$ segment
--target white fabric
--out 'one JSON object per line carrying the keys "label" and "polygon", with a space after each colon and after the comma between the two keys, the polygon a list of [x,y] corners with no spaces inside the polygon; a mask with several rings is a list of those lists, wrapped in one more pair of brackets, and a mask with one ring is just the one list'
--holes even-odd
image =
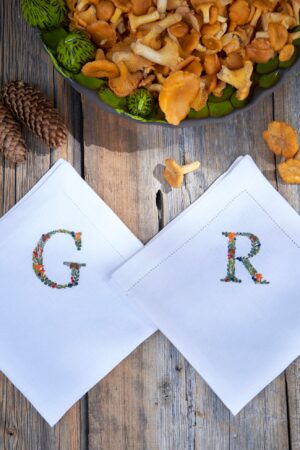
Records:
{"label": "white fabric", "polygon": [[[143,314],[130,305],[109,284],[109,274],[143,246],[109,208],[81,178],[67,162],[60,160],[20,202],[0,220],[0,368],[37,409],[50,425],[54,425],[73,404],[142,342],[157,329]],[[44,263],[47,275],[51,280],[64,284],[70,280],[70,268],[63,265],[64,261],[85,263],[87,267],[81,267],[79,285],[63,289],[51,288],[42,283],[33,271],[32,253],[42,235],[58,229],[63,229],[82,233],[82,248],[78,251],[71,236],[59,233],[52,236],[44,246]]]}
{"label": "white fabric", "polygon": [[[172,222],[147,245],[113,274],[113,284],[117,284],[133,304],[141,308],[191,363],[232,412],[236,414],[260,391],[277,376],[299,355],[300,343],[300,302],[299,291],[300,269],[300,217],[265,178],[250,157],[246,156],[237,160],[228,172],[215,183],[205,194]],[[249,260],[270,284],[256,284],[240,260],[236,262],[236,276],[243,282],[239,283],[221,281],[227,274],[228,239],[222,232],[252,233],[258,237],[261,243],[260,251]],[[247,256],[250,250],[250,239],[246,236],[236,236],[236,256]]]}

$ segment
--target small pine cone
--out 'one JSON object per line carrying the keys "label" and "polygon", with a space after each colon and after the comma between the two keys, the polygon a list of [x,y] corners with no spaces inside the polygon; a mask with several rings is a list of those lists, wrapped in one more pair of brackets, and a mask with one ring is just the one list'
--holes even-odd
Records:
{"label": "small pine cone", "polygon": [[28,84],[21,81],[16,81],[8,84],[2,89],[2,95],[4,103],[8,106],[14,115],[22,122],[48,146],[56,148],[60,147],[66,143],[67,133],[66,127],[57,110],[53,107],[48,99],[37,89]]}
{"label": "small pine cone", "polygon": [[0,102],[0,150],[4,155],[4,157],[11,161],[15,163],[25,161],[27,152],[27,148],[23,139],[20,125],[15,119],[10,111],[4,104]]}

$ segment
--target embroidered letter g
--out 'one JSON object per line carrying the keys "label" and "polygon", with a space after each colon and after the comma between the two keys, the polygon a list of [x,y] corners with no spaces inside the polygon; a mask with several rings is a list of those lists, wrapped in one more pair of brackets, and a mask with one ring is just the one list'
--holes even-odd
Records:
{"label": "embroidered letter g", "polygon": [[68,266],[71,270],[71,277],[69,282],[65,284],[59,284],[49,279],[46,274],[44,265],[43,260],[43,256],[44,248],[48,240],[55,234],[60,233],[67,234],[74,239],[77,250],[81,250],[81,232],[73,232],[63,229],[59,229],[42,235],[33,252],[32,258],[33,264],[33,269],[36,275],[40,280],[41,282],[50,287],[58,289],[71,288],[78,285],[79,281],[80,273],[80,268],[87,265],[74,262],[64,262],[64,265]]}

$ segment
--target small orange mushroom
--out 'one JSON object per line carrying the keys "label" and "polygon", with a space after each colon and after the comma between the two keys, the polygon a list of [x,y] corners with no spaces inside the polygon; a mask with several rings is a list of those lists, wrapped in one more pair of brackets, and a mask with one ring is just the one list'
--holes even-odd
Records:
{"label": "small orange mushroom", "polygon": [[116,33],[112,26],[105,21],[101,20],[98,21],[90,25],[86,28],[88,32],[91,36],[93,41],[98,45],[100,45],[104,47],[112,46],[113,44],[116,40]]}
{"label": "small orange mushroom", "polygon": [[126,97],[137,88],[140,82],[144,78],[141,72],[130,73],[125,63],[121,62],[117,64],[120,73],[118,77],[113,78],[109,80],[109,87],[117,96],[122,97]]}
{"label": "small orange mushroom", "polygon": [[107,21],[113,16],[115,9],[115,7],[113,3],[109,0],[102,0],[96,7],[96,12],[98,20],[102,20]]}
{"label": "small orange mushroom", "polygon": [[191,53],[195,50],[199,43],[200,35],[201,34],[194,30],[193,29],[190,33],[183,37],[180,41],[181,48],[184,53],[187,54]]}
{"label": "small orange mushroom", "polygon": [[244,64],[244,59],[241,53],[237,51],[231,53],[226,57],[225,61],[225,65],[231,70],[236,70],[242,68]]}
{"label": "small orange mushroom", "polygon": [[251,61],[257,63],[265,63],[267,62],[275,56],[274,49],[273,49],[269,40],[260,38],[258,39],[254,39],[246,48],[246,54]]}
{"label": "small orange mushroom", "polygon": [[200,165],[200,161],[196,161],[192,163],[181,166],[173,159],[167,159],[165,162],[164,178],[172,188],[179,188],[182,186],[184,179],[184,175],[192,172],[199,169]]}
{"label": "small orange mushroom", "polygon": [[281,62],[285,62],[290,60],[293,56],[295,52],[295,46],[291,44],[287,44],[280,50],[279,55],[279,61]]}
{"label": "small orange mushroom", "polygon": [[192,107],[195,111],[199,111],[204,108],[207,103],[209,94],[208,90],[207,90],[205,82],[202,80],[200,80],[199,83],[199,89],[197,94],[195,98],[191,104],[191,109]]}
{"label": "small orange mushroom", "polygon": [[286,158],[292,158],[297,152],[299,148],[298,139],[296,130],[287,123],[278,121],[272,121],[269,125],[267,130],[263,132],[263,137],[267,144],[270,150],[279,156],[282,156]]}
{"label": "small orange mushroom", "polygon": [[152,0],[131,0],[132,8],[131,10],[134,15],[137,16],[143,15],[147,13],[152,4]]}
{"label": "small orange mushroom", "polygon": [[217,76],[218,75],[208,75],[208,74],[200,78],[202,79],[200,80],[204,81],[206,88],[209,94],[213,92],[216,89],[218,81]]}
{"label": "small orange mushroom", "polygon": [[204,35],[211,35],[213,36],[220,32],[221,28],[221,24],[218,22],[217,22],[213,24],[204,24],[201,28],[201,34]]}
{"label": "small orange mushroom", "polygon": [[91,62],[86,63],[82,68],[82,72],[85,76],[95,78],[107,78],[109,79],[117,77],[119,75],[119,71],[118,66],[114,63],[104,59],[100,59],[102,60],[98,60]]}
{"label": "small orange mushroom", "polygon": [[285,183],[294,184],[300,184],[300,162],[296,159],[288,159],[287,161],[281,162],[278,166],[278,171],[281,177]]}
{"label": "small orange mushroom", "polygon": [[223,45],[221,40],[213,36],[208,35],[204,35],[202,38],[202,42],[205,47],[210,50],[216,53],[222,50]]}
{"label": "small orange mushroom", "polygon": [[268,24],[268,33],[270,42],[272,47],[275,51],[279,51],[284,47],[288,40],[288,31],[282,24],[278,23],[272,23],[272,22]]}
{"label": "small orange mushroom", "polygon": [[230,5],[229,10],[229,17],[232,22],[238,25],[244,25],[248,22],[251,10],[250,9],[248,2],[245,0],[237,0]]}
{"label": "small orange mushroom", "polygon": [[82,22],[82,23],[85,26],[89,25],[97,21],[96,10],[95,6],[93,5],[91,5],[88,9],[78,12],[77,15],[78,20]]}
{"label": "small orange mushroom", "polygon": [[200,61],[196,59],[195,60],[189,63],[185,68],[186,71],[193,73],[199,77],[201,76],[203,69],[203,67]]}
{"label": "small orange mushroom", "polygon": [[189,29],[188,25],[185,22],[181,21],[173,25],[169,28],[169,30],[173,36],[177,37],[175,38],[181,38],[188,34]]}
{"label": "small orange mushroom", "polygon": [[193,102],[197,95],[199,90],[199,79],[195,74],[185,71],[178,71],[171,74],[166,80],[161,90],[159,97],[159,103],[162,110],[165,113],[166,119],[170,124],[177,125],[186,117],[190,110],[192,102]]}
{"label": "small orange mushroom", "polygon": [[221,63],[219,58],[217,54],[206,54],[204,59],[203,66],[205,70],[205,72],[209,75],[213,75],[218,73],[221,69]]}

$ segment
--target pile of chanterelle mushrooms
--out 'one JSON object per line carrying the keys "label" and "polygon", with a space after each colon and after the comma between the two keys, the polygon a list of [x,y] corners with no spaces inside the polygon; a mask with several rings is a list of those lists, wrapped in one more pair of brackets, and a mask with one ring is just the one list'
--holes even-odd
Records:
{"label": "pile of chanterelle mushrooms", "polygon": [[300,36],[297,26],[299,22],[300,0],[125,0],[67,0],[70,13],[71,29],[85,29],[98,48],[95,61],[85,64],[82,70],[83,74],[90,77],[107,78],[110,89],[119,97],[126,97],[138,88],[143,87],[155,95],[167,121],[176,126],[187,116],[191,109],[199,111],[206,106],[210,94],[221,98],[226,85],[232,85],[236,90],[235,94],[237,101],[244,101],[249,95],[252,83],[253,66],[258,63],[263,64],[277,57],[282,62],[290,60],[296,50],[293,44]]}

